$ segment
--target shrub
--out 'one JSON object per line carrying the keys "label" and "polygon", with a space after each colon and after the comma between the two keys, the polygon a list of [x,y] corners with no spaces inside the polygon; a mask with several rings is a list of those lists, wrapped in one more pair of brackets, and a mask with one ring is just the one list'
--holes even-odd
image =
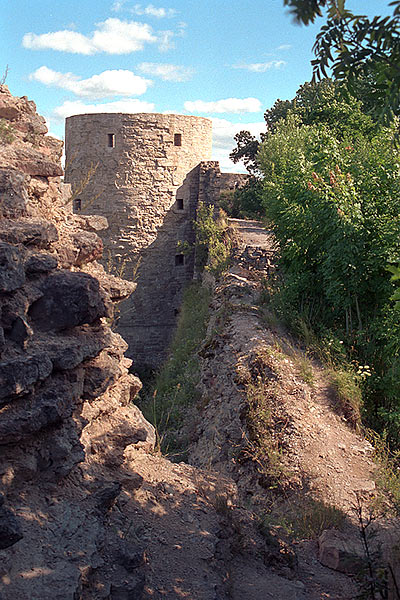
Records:
{"label": "shrub", "polygon": [[[391,299],[395,291],[395,281],[391,281],[386,266],[400,260],[400,152],[392,146],[393,131],[382,129],[374,136],[349,127],[339,133],[325,124],[304,125],[298,116],[290,115],[276,125],[275,132],[263,141],[258,158],[264,177],[264,207],[279,243],[283,279],[280,283],[278,307],[294,321],[304,320],[319,336],[342,339],[349,358],[371,366],[371,377],[363,383],[365,394],[364,413],[369,423],[382,429],[389,428],[391,439],[400,444],[400,311],[396,310]],[[353,405],[350,418],[358,420],[358,409]]]}
{"label": "shrub", "polygon": [[195,263],[198,268],[207,270],[217,276],[221,274],[228,266],[230,257],[231,247],[225,213],[221,209],[216,215],[214,205],[207,205],[199,201],[197,211],[197,215],[194,224],[196,234],[195,255]]}

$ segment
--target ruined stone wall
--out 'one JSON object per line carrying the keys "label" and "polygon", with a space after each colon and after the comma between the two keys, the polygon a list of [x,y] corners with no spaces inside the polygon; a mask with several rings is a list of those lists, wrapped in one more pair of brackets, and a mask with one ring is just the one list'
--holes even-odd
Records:
{"label": "ruined stone wall", "polygon": [[223,191],[234,190],[243,187],[247,182],[250,176],[248,174],[228,173],[221,173],[220,182],[220,190]]}
{"label": "ruined stone wall", "polygon": [[194,267],[193,253],[187,252],[187,248],[194,240],[192,223],[199,195],[199,163],[211,157],[212,131],[211,121],[203,118],[177,115],[143,114],[96,114],[70,117],[66,123],[66,154],[67,160],[65,180],[72,183],[76,192],[75,209],[85,214],[99,214],[107,217],[110,227],[101,234],[106,250],[105,262],[110,269],[122,268],[125,278],[132,278],[136,270],[137,289],[133,297],[121,305],[118,329],[129,344],[129,354],[139,363],[156,366],[161,362],[175,326],[184,286],[192,279]]}

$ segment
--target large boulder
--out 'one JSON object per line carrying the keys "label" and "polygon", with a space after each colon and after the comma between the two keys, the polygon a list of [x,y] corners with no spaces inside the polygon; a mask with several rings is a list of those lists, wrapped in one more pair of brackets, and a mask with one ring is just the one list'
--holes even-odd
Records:
{"label": "large boulder", "polygon": [[25,282],[25,272],[23,260],[19,251],[8,243],[0,242],[0,292],[11,292],[21,287]]}
{"label": "large boulder", "polygon": [[44,280],[40,287],[43,294],[29,309],[29,315],[34,325],[43,331],[53,330],[57,331],[85,324],[93,323],[101,317],[110,316],[105,297],[100,288],[98,281],[86,273],[61,271],[51,275]]}

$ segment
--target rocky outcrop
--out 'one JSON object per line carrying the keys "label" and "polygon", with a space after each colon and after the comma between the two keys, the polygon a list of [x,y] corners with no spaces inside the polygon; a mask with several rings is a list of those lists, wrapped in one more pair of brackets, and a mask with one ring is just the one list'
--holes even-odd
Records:
{"label": "rocky outcrop", "polygon": [[[109,328],[115,303],[129,296],[136,285],[107,274],[102,266],[94,261],[102,255],[102,242],[96,233],[108,225],[104,218],[72,215],[69,186],[62,184],[60,160],[63,143],[48,136],[44,119],[36,114],[35,104],[24,98],[14,98],[5,86],[0,86],[0,535],[0,578],[2,599],[75,599],[83,597],[85,582],[102,563],[102,553],[108,516],[117,499],[126,487],[132,490],[141,486],[143,479],[128,467],[123,468],[125,448],[153,448],[155,439],[153,428],[131,403],[141,385],[138,379],[129,373],[131,362],[123,356],[128,345]],[[123,584],[126,578],[134,578],[138,593],[144,584],[136,551],[113,531],[121,558],[121,576],[111,598],[125,597],[132,584]]]}

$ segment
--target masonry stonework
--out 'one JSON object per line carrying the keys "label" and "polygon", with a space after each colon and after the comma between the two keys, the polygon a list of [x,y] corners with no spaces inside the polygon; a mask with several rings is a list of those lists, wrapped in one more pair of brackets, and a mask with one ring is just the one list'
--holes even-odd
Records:
{"label": "masonry stonework", "polygon": [[137,292],[121,306],[118,329],[129,343],[130,353],[137,364],[158,365],[165,355],[165,351],[175,326],[184,286],[193,278],[194,267],[193,254],[182,253],[182,242],[194,243],[193,222],[199,193],[200,162],[211,159],[212,125],[208,119],[188,116],[152,114],[89,114],[69,117],[66,123],[66,163],[65,180],[71,183],[77,195],[74,201],[76,210],[85,214],[100,214],[108,218],[109,228],[101,233],[105,247],[105,260],[111,268],[123,268],[126,279],[132,277],[137,267]]}

